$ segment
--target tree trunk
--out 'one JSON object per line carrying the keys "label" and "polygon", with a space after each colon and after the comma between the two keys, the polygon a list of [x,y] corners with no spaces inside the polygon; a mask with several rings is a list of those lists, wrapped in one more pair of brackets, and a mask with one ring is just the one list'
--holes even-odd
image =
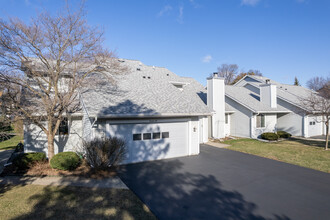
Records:
{"label": "tree trunk", "polygon": [[50,134],[49,134],[47,138],[48,138],[48,155],[49,163],[51,159],[54,155],[54,136]]}

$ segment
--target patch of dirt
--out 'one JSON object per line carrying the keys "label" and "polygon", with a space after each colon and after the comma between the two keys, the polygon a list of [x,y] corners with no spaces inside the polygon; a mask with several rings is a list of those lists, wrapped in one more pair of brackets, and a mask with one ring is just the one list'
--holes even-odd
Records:
{"label": "patch of dirt", "polygon": [[18,170],[13,166],[14,165],[5,167],[4,171],[3,171],[2,175],[16,175],[41,176],[73,176],[89,178],[98,179],[107,178],[112,177],[117,175],[116,168],[117,167],[113,167],[106,169],[102,170],[96,169],[91,168],[86,162],[84,159],[83,161],[79,167],[72,171],[67,171],[59,170],[51,168],[48,162],[49,161],[43,162],[38,162],[33,164],[29,169],[25,170]]}

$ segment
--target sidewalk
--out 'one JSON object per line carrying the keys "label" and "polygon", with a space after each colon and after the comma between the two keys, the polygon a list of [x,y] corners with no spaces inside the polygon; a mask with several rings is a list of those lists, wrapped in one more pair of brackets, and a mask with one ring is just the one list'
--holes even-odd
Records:
{"label": "sidewalk", "polygon": [[94,188],[106,188],[125,189],[129,188],[123,183],[119,177],[113,177],[105,179],[93,179],[78,177],[38,177],[18,176],[7,176],[3,177],[0,177],[0,185],[3,184],[25,185],[27,184],[40,185],[63,186],[76,186]]}
{"label": "sidewalk", "polygon": [[230,145],[225,144],[216,142],[209,141],[209,142],[206,143],[206,144],[214,147],[223,148],[230,146]]}

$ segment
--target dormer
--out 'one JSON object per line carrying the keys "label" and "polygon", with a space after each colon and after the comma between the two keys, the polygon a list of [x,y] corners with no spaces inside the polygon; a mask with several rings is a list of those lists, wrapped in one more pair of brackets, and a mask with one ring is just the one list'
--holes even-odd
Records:
{"label": "dormer", "polygon": [[190,83],[184,82],[170,81],[170,83],[181,91],[183,91],[183,88]]}

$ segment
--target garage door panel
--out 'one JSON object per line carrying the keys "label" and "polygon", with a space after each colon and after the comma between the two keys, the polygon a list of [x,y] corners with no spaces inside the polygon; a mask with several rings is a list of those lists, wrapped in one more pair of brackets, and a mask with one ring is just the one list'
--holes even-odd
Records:
{"label": "garage door panel", "polygon": [[[187,122],[181,122],[175,123],[170,123],[146,124],[110,124],[109,129],[109,136],[116,136],[125,139],[128,147],[127,158],[125,163],[160,159],[169,158],[188,155],[188,126]],[[157,133],[168,132],[170,137],[166,138],[162,138],[162,136],[158,139],[143,140],[143,134],[150,133],[152,138],[153,133]],[[142,140],[133,141],[133,134],[142,134]]]}

